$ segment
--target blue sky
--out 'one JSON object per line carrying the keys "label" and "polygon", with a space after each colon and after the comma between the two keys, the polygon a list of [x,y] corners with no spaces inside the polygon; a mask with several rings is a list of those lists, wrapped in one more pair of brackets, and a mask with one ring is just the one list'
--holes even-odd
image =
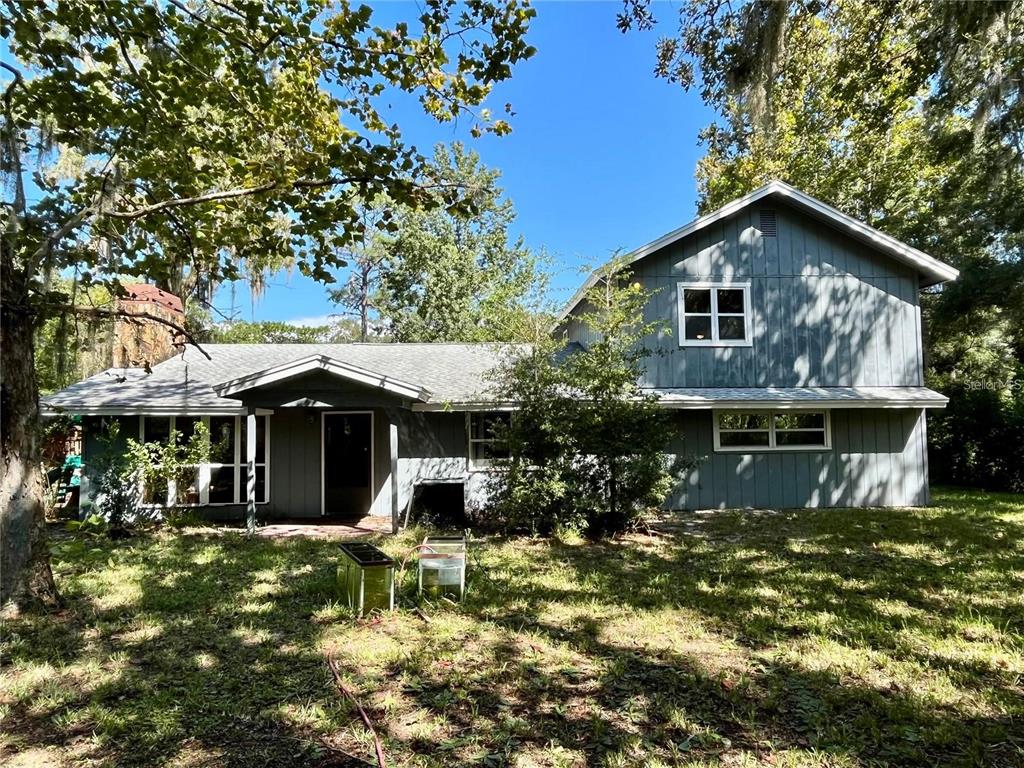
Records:
{"label": "blue sky", "polygon": [[[620,2],[540,2],[528,37],[538,54],[514,70],[512,78],[496,88],[488,102],[496,114],[509,101],[516,112],[510,136],[470,138],[470,123],[437,124],[411,104],[396,104],[389,116],[403,127],[406,139],[427,155],[435,142],[463,141],[478,152],[486,164],[501,171],[503,188],[518,210],[517,228],[531,247],[546,249],[556,264],[554,283],[559,298],[567,298],[581,281],[580,268],[606,259],[617,249],[632,249],[692,219],[695,212],[694,166],[701,154],[696,135],[713,117],[697,96],[653,77],[656,37],[676,30],[673,5],[661,4],[659,24],[652,33],[621,34],[614,25]],[[241,319],[304,321],[310,324],[337,310],[327,300],[325,287],[295,273],[291,275],[274,275],[264,296],[253,305],[245,285],[235,286],[235,304]],[[416,18],[415,3],[390,2],[377,5],[376,23]],[[231,290],[224,286],[215,303],[223,312],[231,306]]]}

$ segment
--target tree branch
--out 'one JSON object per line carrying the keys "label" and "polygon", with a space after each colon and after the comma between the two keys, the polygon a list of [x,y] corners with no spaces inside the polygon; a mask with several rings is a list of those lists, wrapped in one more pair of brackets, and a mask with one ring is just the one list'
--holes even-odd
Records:
{"label": "tree branch", "polygon": [[209,360],[213,359],[195,338],[193,334],[177,323],[147,312],[132,312],[122,309],[108,309],[96,307],[83,307],[72,305],[65,305],[62,309],[77,315],[99,318],[113,318],[120,317],[137,320],[146,319],[163,325],[170,328],[180,335]]}
{"label": "tree branch", "polygon": [[[174,208],[256,195],[276,189],[282,185],[277,181],[270,181],[260,185],[217,192],[185,198],[173,198],[130,211],[112,211],[104,214],[116,219],[133,220]],[[351,183],[358,181],[370,182],[370,177],[333,177],[326,179],[298,179],[289,184],[293,188],[311,189]]]}
{"label": "tree branch", "polygon": [[278,186],[278,182],[272,181],[255,187],[241,188],[219,192],[214,192],[192,197],[182,198],[173,198],[129,211],[111,211],[104,214],[112,218],[124,220],[133,220],[169,209],[179,207],[255,195],[272,190]]}

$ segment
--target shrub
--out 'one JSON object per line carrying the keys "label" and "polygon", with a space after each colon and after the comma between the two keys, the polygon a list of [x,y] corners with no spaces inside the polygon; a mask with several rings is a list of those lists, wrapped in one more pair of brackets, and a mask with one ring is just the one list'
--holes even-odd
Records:
{"label": "shrub", "polygon": [[642,390],[638,384],[649,352],[642,342],[658,325],[642,321],[642,311],[651,294],[630,280],[618,262],[605,269],[586,298],[585,311],[577,318],[596,340],[587,346],[542,338],[526,353],[507,362],[496,376],[501,398],[516,404],[516,412],[500,438],[506,440],[511,454],[492,480],[492,513],[509,528],[549,535],[557,529],[575,529],[594,539],[627,530],[648,509],[660,503],[671,488],[672,478],[666,454],[671,433],[665,412],[659,407],[655,396]]}
{"label": "shrub", "polygon": [[144,489],[163,486],[172,481],[181,485],[185,483],[197,464],[207,461],[210,454],[209,431],[205,422],[198,421],[192,434],[187,441],[182,441],[180,432],[172,431],[166,444],[154,443],[142,443],[130,438],[123,442],[119,440],[120,424],[116,420],[111,422],[99,439],[101,447],[97,459],[92,462],[97,504],[112,531],[122,530],[126,525],[151,520],[157,513],[143,505]]}

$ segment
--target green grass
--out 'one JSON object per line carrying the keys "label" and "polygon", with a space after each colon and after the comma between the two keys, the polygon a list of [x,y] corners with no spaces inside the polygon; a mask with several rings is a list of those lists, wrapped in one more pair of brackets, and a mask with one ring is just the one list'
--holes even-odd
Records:
{"label": "green grass", "polygon": [[[391,765],[455,766],[698,766],[1024,765],[1024,497],[944,491],[931,509],[679,515],[658,534],[598,545],[570,541],[490,540],[476,544],[467,599],[461,606],[428,605],[429,624],[406,607],[388,616],[355,621],[337,601],[332,588],[337,545],[321,541],[250,541],[236,533],[159,532],[58,561],[55,574],[69,605],[58,615],[28,615],[9,623],[4,632],[0,678],[0,762],[16,765],[343,766],[373,760],[372,743],[355,714],[333,687],[324,655],[331,650],[375,723]],[[415,539],[411,534],[382,544],[397,555]]]}

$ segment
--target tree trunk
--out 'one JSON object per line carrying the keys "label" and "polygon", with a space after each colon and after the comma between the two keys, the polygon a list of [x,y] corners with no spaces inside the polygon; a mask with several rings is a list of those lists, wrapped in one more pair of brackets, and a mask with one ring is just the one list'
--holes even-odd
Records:
{"label": "tree trunk", "polygon": [[369,294],[369,267],[364,267],[361,274],[360,293],[360,341],[364,343],[367,341],[368,333],[368,316]]}
{"label": "tree trunk", "polygon": [[28,284],[12,266],[10,258],[3,258],[0,280],[0,446],[3,466],[0,481],[0,606],[22,608],[35,606],[56,607],[60,602],[51,571],[44,508],[44,482],[39,453],[39,415],[38,388],[34,364],[34,314],[28,303]]}

